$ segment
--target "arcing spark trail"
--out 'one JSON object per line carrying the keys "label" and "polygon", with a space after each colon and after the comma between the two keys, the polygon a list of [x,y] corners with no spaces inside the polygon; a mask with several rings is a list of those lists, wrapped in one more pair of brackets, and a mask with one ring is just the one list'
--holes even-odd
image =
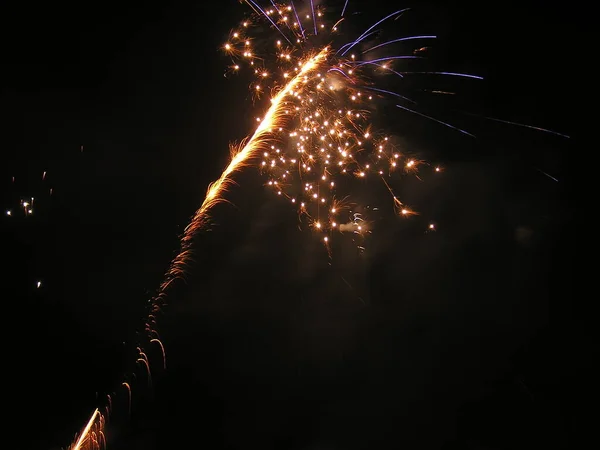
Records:
{"label": "arcing spark trail", "polygon": [[306,58],[304,62],[299,64],[300,70],[272,99],[270,107],[251,138],[242,146],[231,149],[231,158],[230,162],[219,178],[209,186],[206,196],[202,204],[195,214],[190,224],[186,227],[182,240],[182,252],[174,259],[165,281],[161,286],[161,294],[165,292],[172,280],[182,275],[187,264],[188,252],[194,235],[205,226],[209,211],[217,204],[224,200],[223,195],[232,181],[231,176],[234,172],[238,171],[247,165],[249,161],[259,156],[259,152],[266,149],[272,138],[273,131],[283,125],[286,118],[290,116],[290,110],[286,108],[288,95],[292,93],[296,87],[306,81],[308,75],[315,71],[326,58],[329,49],[324,48],[315,55]]}
{"label": "arcing spark trail", "polygon": [[[184,270],[188,262],[190,247],[194,234],[205,226],[210,209],[223,200],[223,195],[231,181],[230,175],[242,168],[262,150],[269,141],[269,134],[285,120],[287,113],[285,108],[287,97],[309,74],[318,68],[320,63],[326,58],[328,49],[324,48],[314,56],[308,57],[301,67],[297,75],[272,99],[272,103],[260,124],[250,139],[240,149],[232,148],[232,157],[229,164],[218,179],[209,186],[205,199],[186,229],[182,239],[182,250],[173,261],[159,292],[158,296],[153,300],[152,311],[147,326],[148,333],[153,336],[157,334],[154,326],[156,322],[155,315],[164,302],[168,288],[173,281],[184,274]],[[71,446],[69,450],[97,450],[105,446],[104,428],[105,424],[105,417],[96,409],[77,439]],[[145,362],[146,370],[150,371],[147,358],[140,348],[141,359]],[[156,341],[160,346],[164,359],[164,349],[161,342],[154,336],[150,341]],[[129,385],[124,383],[129,392]]]}

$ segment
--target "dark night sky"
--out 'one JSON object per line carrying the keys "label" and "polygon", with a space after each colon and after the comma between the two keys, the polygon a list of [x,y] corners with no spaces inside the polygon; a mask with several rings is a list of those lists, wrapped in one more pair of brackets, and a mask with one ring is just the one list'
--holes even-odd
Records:
{"label": "dark night sky", "polygon": [[[125,420],[123,391],[115,398],[114,419],[108,429],[109,449],[250,448],[331,450],[385,448],[446,449],[580,448],[592,422],[584,406],[590,389],[591,341],[582,286],[574,194],[575,78],[565,57],[580,51],[574,12],[539,2],[493,4],[416,2],[410,29],[439,34],[434,56],[447,69],[482,74],[486,81],[461,85],[460,104],[441,104],[440,111],[480,136],[475,142],[415,117],[390,118],[395,132],[417,151],[444,163],[447,170],[435,183],[407,182],[401,196],[439,224],[437,233],[423,233],[423,221],[381,220],[364,256],[356,255],[352,243],[340,244],[331,261],[308,231],[298,231],[295,211],[263,190],[261,178],[251,169],[238,178],[241,187],[229,195],[235,205],[215,208],[211,230],[197,238],[196,259],[187,284],[176,289],[161,325],[169,369],[162,374],[157,354],[150,352],[156,370],[153,390],[128,375],[134,367],[137,334],[142,328],[146,305],[178,247],[178,236],[228,159],[227,143],[245,137],[254,125],[246,81],[223,78],[226,62],[217,49],[245,9],[233,1],[173,3],[159,7],[141,2],[63,3],[2,5],[2,144],[1,183],[4,293],[5,410],[28,448],[52,449],[67,445],[97,405],[125,379],[136,385],[132,418]],[[572,135],[570,140],[461,115],[457,108],[536,125]],[[3,215],[27,195],[36,197],[35,215],[26,219]]]}

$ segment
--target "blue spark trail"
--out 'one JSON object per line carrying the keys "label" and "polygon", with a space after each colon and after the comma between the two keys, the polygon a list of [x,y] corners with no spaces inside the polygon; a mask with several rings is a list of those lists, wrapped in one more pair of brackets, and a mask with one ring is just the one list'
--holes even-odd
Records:
{"label": "blue spark trail", "polygon": [[365,35],[374,28],[379,25],[386,20],[394,16],[400,15],[404,12],[409,10],[411,8],[407,8],[400,10],[390,14],[377,22],[366,30],[366,31],[353,42],[351,46],[342,53],[343,57],[350,49],[361,41],[366,37]]}
{"label": "blue spark trail", "polygon": [[294,14],[296,18],[296,21],[298,24],[303,37],[304,39],[305,37],[305,35],[304,30],[301,23],[298,15],[294,4],[292,0],[291,4]]}
{"label": "blue spark trail", "polygon": [[[353,46],[356,42],[357,41],[352,41],[340,46],[340,47],[336,53],[337,54],[338,54],[343,50],[347,48],[349,49],[349,46]],[[372,31],[363,37],[362,39],[364,39],[374,34],[375,34],[376,31]]]}
{"label": "blue spark trail", "polygon": [[355,84],[355,81],[348,75],[342,70],[338,68],[332,68],[327,71],[329,72],[333,72],[331,71],[337,72],[341,74],[345,77],[353,84]]}
{"label": "blue spark trail", "polygon": [[369,87],[363,87],[363,89],[369,90],[382,93],[388,94],[405,100],[410,102],[414,104],[416,104],[417,103],[413,100],[407,97],[401,95],[395,92],[377,88]]}
{"label": "blue spark trail", "polygon": [[569,139],[571,136],[561,133],[543,128],[525,124],[510,121],[491,117],[470,113],[464,111],[460,111],[469,115],[483,118],[489,120],[498,122],[506,124],[518,126],[534,130],[548,133],[563,137]]}
{"label": "blue spark trail", "polygon": [[369,49],[362,52],[363,55],[375,49],[388,45],[398,42],[410,40],[421,39],[435,39],[438,37],[434,36],[424,35],[422,36],[413,36],[401,38],[396,39],[385,42],[374,46]]}
{"label": "blue spark trail", "polygon": [[341,13],[341,17],[343,17],[346,10],[347,5],[349,0],[346,0]]}
{"label": "blue spark trail", "polygon": [[392,56],[366,61],[362,61],[357,63],[357,66],[359,66],[371,63],[383,62],[392,60],[405,59],[422,59],[422,57],[409,55],[402,55],[398,56]]}
{"label": "blue spark trail", "polygon": [[[277,13],[281,16],[282,15],[281,12],[277,6],[274,0],[270,0],[270,1],[272,5],[275,9]],[[289,30],[293,32],[293,31],[289,23],[289,22],[286,21],[285,24]]]}
{"label": "blue spark trail", "polygon": [[404,71],[400,73],[407,74],[424,74],[443,75],[454,76],[474,79],[483,80],[484,78],[480,76],[468,74],[461,73],[445,72],[418,72],[408,71]]}
{"label": "blue spark trail", "polygon": [[455,130],[460,132],[471,137],[476,138],[473,134],[469,133],[466,131],[445,122],[439,120],[432,117],[416,111],[410,109],[400,105],[396,105],[396,107],[423,117],[431,120]]}
{"label": "blue spark trail", "polygon": [[312,14],[314,29],[315,35],[319,34],[318,33],[317,30],[317,26],[316,22],[314,6],[313,0],[310,0]]}
{"label": "blue spark trail", "polygon": [[281,30],[276,24],[262,8],[252,0],[245,0],[251,7],[253,6],[261,12],[271,23],[277,30],[286,40],[290,45],[293,45],[286,35],[281,31]]}

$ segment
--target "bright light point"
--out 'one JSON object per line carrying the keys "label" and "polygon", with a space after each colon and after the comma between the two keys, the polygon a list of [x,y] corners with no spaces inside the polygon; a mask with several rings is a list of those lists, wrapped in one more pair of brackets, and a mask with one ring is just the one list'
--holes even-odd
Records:
{"label": "bright light point", "polygon": [[429,228],[430,230],[434,230],[435,228],[435,226],[432,222],[430,225],[429,223]]}
{"label": "bright light point", "polygon": [[327,242],[328,242],[328,237],[326,237],[328,236],[324,237],[324,241]]}
{"label": "bright light point", "polygon": [[13,213],[9,210],[7,210],[6,213],[6,215],[11,216],[12,214]]}
{"label": "bright light point", "polygon": [[42,283],[40,282],[42,281],[37,281],[36,286],[38,288],[40,288]]}

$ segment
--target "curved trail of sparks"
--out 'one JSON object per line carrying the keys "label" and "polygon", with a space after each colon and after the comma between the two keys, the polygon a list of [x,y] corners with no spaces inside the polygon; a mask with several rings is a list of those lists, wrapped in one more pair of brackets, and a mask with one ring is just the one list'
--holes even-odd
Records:
{"label": "curved trail of sparks", "polygon": [[185,230],[181,242],[181,251],[172,262],[166,279],[161,286],[158,298],[164,297],[166,290],[173,280],[182,276],[189,260],[191,242],[196,232],[206,226],[209,210],[225,200],[222,196],[232,182],[231,175],[246,166],[249,160],[253,159],[266,143],[269,134],[284,118],[287,114],[284,109],[286,96],[292,92],[304,79],[306,75],[318,68],[320,63],[324,61],[329,52],[327,46],[318,53],[311,57],[307,58],[296,75],[271,99],[271,105],[261,122],[251,137],[240,150],[232,149],[232,156],[230,162],[218,179],[209,185],[205,199],[194,215],[190,223]]}
{"label": "curved trail of sparks", "polygon": [[[287,114],[285,110],[285,98],[304,80],[306,75],[318,68],[320,63],[324,60],[329,52],[327,46],[314,56],[307,58],[299,71],[271,100],[271,104],[263,119],[251,137],[240,150],[233,150],[231,160],[219,178],[209,185],[205,199],[186,228],[181,241],[181,251],[172,262],[167,274],[165,281],[161,284],[158,295],[154,300],[151,317],[160,306],[156,302],[166,296],[166,291],[175,279],[182,277],[191,255],[190,248],[192,240],[195,234],[206,226],[209,212],[215,205],[224,201],[223,194],[232,182],[231,175],[248,165],[248,161],[254,158],[267,142],[269,133],[282,121]],[[97,450],[103,443],[103,415],[96,409],[76,441],[68,450]],[[148,333],[157,334],[153,326],[148,323],[147,328]],[[151,342],[158,342],[163,352],[163,364],[165,364],[164,357],[164,348],[158,339],[151,339]],[[136,361],[144,363],[150,373],[146,359],[140,358]],[[131,402],[130,389],[128,383],[123,383],[129,392],[129,402]],[[95,438],[95,434],[102,434],[102,439]],[[94,428],[98,428],[98,432],[94,432]]]}
{"label": "curved trail of sparks", "polygon": [[[288,113],[285,110],[285,99],[298,85],[304,81],[306,76],[318,68],[328,55],[329,51],[326,47],[315,55],[306,59],[298,72],[271,100],[271,104],[263,119],[253,134],[240,149],[232,149],[232,156],[229,163],[218,179],[209,185],[205,199],[186,228],[181,239],[181,251],[172,262],[166,276],[165,281],[161,284],[158,295],[154,298],[146,329],[150,335],[157,335],[155,328],[155,314],[160,308],[159,301],[165,298],[167,289],[175,279],[182,277],[191,255],[190,247],[195,234],[206,226],[209,212],[218,203],[225,201],[223,195],[232,181],[231,175],[246,166],[265,145],[272,130],[279,125]],[[104,416],[96,409],[76,441],[68,450],[96,450],[105,447],[103,431],[104,425]],[[142,356],[136,360],[145,366],[150,378],[150,371],[147,358],[142,351]],[[149,341],[156,343],[161,347],[163,358],[163,367],[166,367],[164,348],[159,339],[153,338]],[[123,382],[128,392],[128,407],[131,411],[131,388],[128,383]]]}

